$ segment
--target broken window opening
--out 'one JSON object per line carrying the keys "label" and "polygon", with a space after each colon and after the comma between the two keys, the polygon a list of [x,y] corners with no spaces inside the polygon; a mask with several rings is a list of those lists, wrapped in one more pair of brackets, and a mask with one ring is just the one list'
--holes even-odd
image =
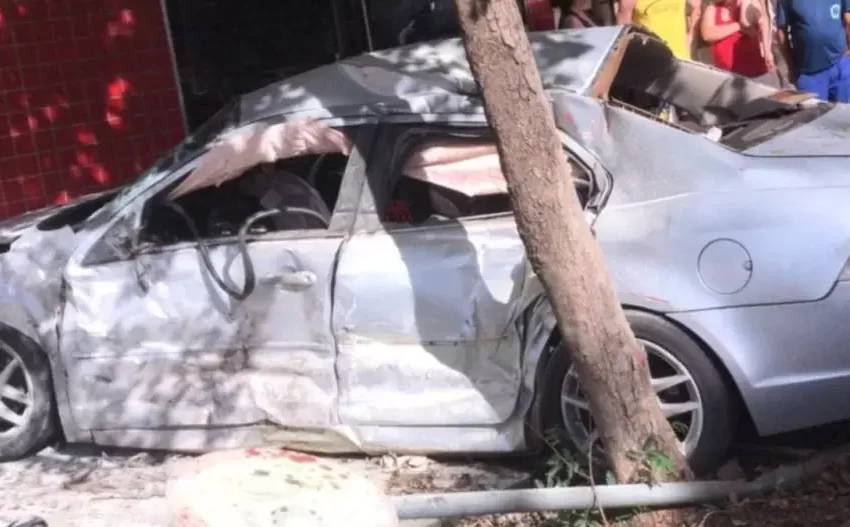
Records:
{"label": "broken window opening", "polygon": [[[346,130],[327,127],[318,121],[297,121],[288,123],[255,123],[239,129],[219,139],[200,160],[196,169],[171,188],[167,189],[148,203],[143,214],[139,243],[145,246],[165,246],[198,239],[211,240],[234,237],[246,226],[248,235],[257,236],[274,232],[327,229],[337,201],[351,146]],[[267,212],[257,220],[257,213]]]}
{"label": "broken window opening", "polygon": [[703,135],[733,150],[742,151],[793,128],[812,121],[830,109],[828,104],[814,100],[812,95],[780,90],[771,86],[699,63],[675,59],[667,46],[659,40],[641,35],[633,35],[625,40],[625,47],[612,58],[606,70],[606,79],[611,78],[610,83],[597,83],[596,96],[612,105],[690,133]]}
{"label": "broken window opening", "polygon": [[[495,144],[490,140],[453,138],[423,141],[412,150],[403,164],[389,204],[381,220],[389,227],[401,227],[425,225],[512,213],[505,178],[502,172]],[[592,179],[587,168],[569,159],[580,205],[585,206],[593,189]]]}

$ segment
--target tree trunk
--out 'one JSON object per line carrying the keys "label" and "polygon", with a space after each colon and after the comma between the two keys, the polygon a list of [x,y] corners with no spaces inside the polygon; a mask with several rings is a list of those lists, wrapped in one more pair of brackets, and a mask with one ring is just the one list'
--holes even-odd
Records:
{"label": "tree trunk", "polygon": [[567,160],[558,141],[553,115],[515,2],[511,0],[456,0],[467,56],[482,93],[485,110],[494,133],[517,225],[531,264],[546,289],[571,360],[577,371],[611,468],[620,483],[638,481],[646,463],[634,458],[651,442],[667,454],[674,467],[672,472],[655,470],[656,482],[691,477],[672,429],[662,413],[652,389],[646,357],[633,336],[617,298],[600,249],[589,228],[574,189]]}

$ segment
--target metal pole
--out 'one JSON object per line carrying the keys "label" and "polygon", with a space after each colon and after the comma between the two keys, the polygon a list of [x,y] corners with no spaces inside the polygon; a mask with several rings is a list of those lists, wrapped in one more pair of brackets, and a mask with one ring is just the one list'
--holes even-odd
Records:
{"label": "metal pole", "polygon": [[419,494],[392,497],[399,519],[451,518],[497,514],[567,510],[584,510],[592,508],[611,509],[626,509],[636,507],[666,508],[722,500],[733,494],[739,497],[762,494],[781,488],[789,488],[798,485],[806,479],[846,460],[850,454],[850,448],[844,446],[822,453],[798,465],[782,466],[751,481],[742,480],[730,481],[704,481],[665,483],[656,485],[636,484],[493,491],[459,492],[440,494]]}
{"label": "metal pole", "polygon": [[167,0],[160,0],[160,4],[166,35],[172,66],[172,72],[178,96],[178,101],[180,109],[184,135],[189,135],[188,117],[179,73],[170,22],[170,18],[168,14],[167,4]]}
{"label": "metal pole", "polygon": [[731,494],[743,495],[750,490],[750,484],[743,481],[704,481],[706,482],[674,483],[651,486],[644,484],[585,487],[543,488],[499,491],[478,491],[420,495],[416,494],[397,496],[392,498],[400,519],[453,518],[499,514],[541,512],[559,510],[585,510],[597,507],[611,510],[638,507],[670,507],[720,501]]}

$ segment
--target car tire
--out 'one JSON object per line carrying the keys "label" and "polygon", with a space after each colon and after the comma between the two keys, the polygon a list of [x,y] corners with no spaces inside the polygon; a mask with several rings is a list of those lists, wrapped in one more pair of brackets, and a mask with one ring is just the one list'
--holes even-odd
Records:
{"label": "car tire", "polygon": [[52,387],[49,363],[46,355],[35,342],[13,329],[5,328],[0,331],[0,398],[7,383],[3,382],[2,373],[15,356],[18,362],[18,367],[8,384],[19,389],[24,388],[28,399],[26,403],[21,403],[14,399],[4,398],[0,401],[0,410],[12,411],[23,417],[22,421],[14,425],[0,416],[0,463],[23,458],[45,447],[54,436],[56,422],[52,392]]}
{"label": "car tire", "polygon": [[[644,311],[626,310],[626,317],[637,339],[642,342],[657,346],[667,351],[686,369],[698,391],[702,404],[702,428],[688,456],[689,466],[698,475],[710,474],[723,462],[734,439],[739,423],[739,405],[737,396],[713,358],[709,357],[703,347],[675,324],[659,316]],[[561,444],[584,456],[588,453],[579,451],[576,442],[568,431],[561,405],[563,387],[570,368],[569,361],[565,354],[553,352],[544,372],[543,385],[542,418],[544,430],[553,432]]]}

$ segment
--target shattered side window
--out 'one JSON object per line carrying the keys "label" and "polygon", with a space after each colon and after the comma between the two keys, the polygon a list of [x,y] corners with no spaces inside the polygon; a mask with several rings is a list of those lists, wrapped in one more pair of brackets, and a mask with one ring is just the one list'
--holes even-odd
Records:
{"label": "shattered side window", "polygon": [[307,155],[340,154],[348,156],[353,144],[346,134],[318,120],[306,118],[283,122],[259,122],[246,125],[223,135],[217,139],[201,159],[196,169],[168,194],[173,199],[204,187],[219,186],[227,181],[237,178],[253,167]]}
{"label": "shattered side window", "polygon": [[220,136],[199,160],[195,169],[180,181],[150,201],[143,216],[143,240],[149,244],[161,246],[198,239],[217,239],[235,236],[240,233],[259,235],[272,232],[328,229],[338,198],[352,144],[349,138],[350,130],[331,127],[320,121],[300,119],[286,122],[260,122],[247,125]]}
{"label": "shattered side window", "polygon": [[177,147],[174,152],[173,165],[180,165],[202,150],[217,138],[236,126],[239,122],[240,116],[240,99],[235,99],[226,105],[195,131],[184,139]]}
{"label": "shattered side window", "polygon": [[458,219],[473,216],[510,212],[506,183],[502,173],[497,152],[493,143],[486,141],[449,139],[425,142],[414,149],[405,161],[386,214],[386,220],[391,223],[415,225],[427,222],[435,222]]}
{"label": "shattered side window", "polygon": [[[495,144],[490,141],[467,139],[428,140],[415,148],[404,163],[390,203],[384,217],[385,223],[396,225],[415,225],[512,212],[505,179]],[[583,205],[587,202],[592,180],[588,171],[577,163],[570,162],[579,197]]]}
{"label": "shattered side window", "polygon": [[158,160],[138,177],[133,184],[126,186],[116,197],[116,202],[120,202],[132,191],[137,188],[144,187],[190,161],[201,153],[216,139],[237,125],[239,121],[239,100],[237,99],[228,104],[171,150]]}

